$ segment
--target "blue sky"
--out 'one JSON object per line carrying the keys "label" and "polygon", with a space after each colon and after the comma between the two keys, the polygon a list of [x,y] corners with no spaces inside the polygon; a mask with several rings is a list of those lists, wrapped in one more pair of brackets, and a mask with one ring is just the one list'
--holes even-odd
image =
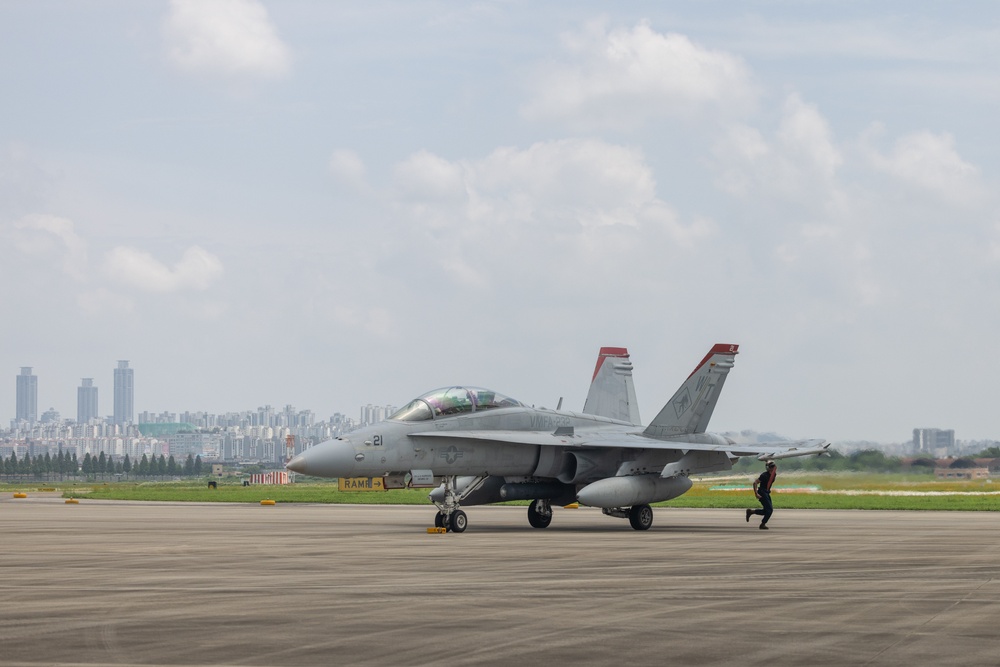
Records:
{"label": "blue sky", "polygon": [[994,3],[734,2],[618,3],[274,2],[203,0],[196,2],[7,2],[0,6],[0,294],[4,308],[0,415],[14,415],[14,375],[28,365],[39,375],[39,405],[73,417],[80,377],[93,377],[109,414],[115,361],[129,358],[136,372],[136,410],[216,412],[290,403],[324,417],[368,403],[401,403],[430,388],[455,383],[486,385],[537,405],[581,407],[599,346],[627,346],[632,354],[642,417],[650,419],[714,342],[739,343],[742,350],[713,420],[713,430],[769,429],[789,436],[902,442],[914,427],[954,428],[959,439],[1000,438],[994,408],[999,361],[992,352],[1000,325],[1000,220],[996,110],[1000,104],[1000,12]]}

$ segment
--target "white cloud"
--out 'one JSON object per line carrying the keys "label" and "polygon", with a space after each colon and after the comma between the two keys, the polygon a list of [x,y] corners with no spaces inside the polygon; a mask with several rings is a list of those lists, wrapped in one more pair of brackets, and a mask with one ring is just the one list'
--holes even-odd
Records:
{"label": "white cloud", "polygon": [[75,231],[74,224],[71,220],[51,215],[31,214],[12,224],[15,230],[14,243],[18,251],[42,260],[59,255],[62,270],[75,279],[82,280],[86,279],[87,259],[87,244]]}
{"label": "white cloud", "polygon": [[[673,209],[656,195],[655,179],[640,150],[591,139],[572,139],[536,143],[526,148],[502,147],[483,158],[451,161],[423,150],[398,164],[391,194],[400,213],[395,216],[400,257],[409,262],[419,255],[464,289],[488,291],[489,285],[530,286],[544,279],[547,290],[574,281],[579,289],[600,291],[614,282],[608,279],[633,262],[647,266],[646,277],[654,277],[714,233],[715,227],[707,218],[684,224]],[[518,270],[511,271],[512,258],[517,258]]]}
{"label": "white cloud", "polygon": [[[954,139],[950,133],[935,134],[928,131],[922,131],[899,137],[890,152],[883,154],[866,145],[866,153],[872,165],[877,169],[888,174],[903,184],[954,202],[977,200],[984,194],[979,169],[961,158],[954,145]],[[881,129],[877,125],[869,130],[865,142],[881,133]]]}
{"label": "white cloud", "polygon": [[223,273],[223,265],[217,257],[198,246],[193,246],[185,250],[180,260],[171,268],[162,263],[147,252],[124,246],[118,246],[111,250],[105,258],[104,272],[111,279],[143,291],[164,293],[185,290],[205,290]]}
{"label": "white cloud", "polygon": [[181,70],[202,74],[229,76],[274,78],[285,75],[291,68],[291,57],[288,49],[278,36],[265,7],[255,0],[172,0],[170,13],[164,27],[168,59]]}
{"label": "white cloud", "polygon": [[330,173],[337,183],[358,191],[365,191],[369,189],[366,178],[366,168],[364,163],[355,151],[344,149],[336,149],[331,156],[329,164]]}
{"label": "white cloud", "polygon": [[419,151],[395,166],[394,172],[397,196],[421,201],[454,199],[462,196],[464,192],[462,166],[448,161],[427,151]]}
{"label": "white cloud", "polygon": [[665,204],[657,198],[653,176],[640,151],[597,140],[569,139],[537,143],[525,149],[503,146],[481,160],[450,161],[423,150],[398,164],[395,174],[395,195],[400,202],[412,205],[415,212],[426,212],[430,203],[439,202],[447,214],[445,221],[458,229],[502,224],[508,229],[521,226],[537,231],[547,228],[573,233],[596,227],[617,225],[635,227],[655,221],[663,221]]}
{"label": "white cloud", "polygon": [[753,105],[756,93],[749,70],[740,58],[723,51],[705,48],[682,34],[656,32],[644,20],[631,29],[618,28],[608,31],[603,23],[591,23],[582,32],[564,35],[563,45],[570,58],[570,63],[549,66],[539,74],[533,99],[521,111],[527,118],[565,120],[584,127],[600,126],[626,127],[657,117],[688,117],[707,112],[725,115],[745,110]]}
{"label": "white cloud", "polygon": [[837,169],[843,162],[839,150],[835,147],[830,129],[826,120],[814,105],[805,103],[798,94],[792,94],[787,97],[783,109],[784,115],[777,137],[786,154],[797,157],[798,164],[823,180],[829,181],[833,178]]}
{"label": "white cloud", "polygon": [[820,197],[824,202],[837,198],[836,174],[844,160],[835,143],[827,121],[814,105],[806,103],[795,93],[787,97],[783,105],[781,123],[769,141],[759,129],[737,123],[729,126],[713,147],[719,176],[717,182],[720,187],[731,194],[743,197],[762,195],[778,196],[791,201],[810,201]]}

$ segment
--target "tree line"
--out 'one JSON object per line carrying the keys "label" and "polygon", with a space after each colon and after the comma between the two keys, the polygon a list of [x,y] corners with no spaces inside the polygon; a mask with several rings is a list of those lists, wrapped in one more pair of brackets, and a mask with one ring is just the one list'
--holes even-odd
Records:
{"label": "tree line", "polygon": [[[831,449],[829,455],[787,458],[779,462],[782,469],[786,471],[794,470],[891,473],[893,472],[932,473],[937,466],[936,459],[928,457],[908,458],[889,456],[877,449],[865,449],[845,455]],[[977,467],[974,458],[1000,458],[1000,447],[990,447],[975,455],[956,458],[949,463],[950,468],[966,468]],[[755,469],[762,463],[750,457],[743,457],[734,466],[734,470],[743,472]]]}
{"label": "tree line", "polygon": [[138,462],[134,464],[128,454],[121,458],[114,458],[102,452],[96,457],[87,452],[81,462],[74,452],[60,452],[54,457],[47,452],[43,455],[28,455],[20,459],[13,452],[7,460],[0,456],[0,476],[21,478],[30,477],[47,480],[83,477],[104,480],[135,477],[140,478],[185,477],[198,477],[205,473],[201,457],[189,454],[183,463],[179,464],[173,455],[148,456],[144,453]]}

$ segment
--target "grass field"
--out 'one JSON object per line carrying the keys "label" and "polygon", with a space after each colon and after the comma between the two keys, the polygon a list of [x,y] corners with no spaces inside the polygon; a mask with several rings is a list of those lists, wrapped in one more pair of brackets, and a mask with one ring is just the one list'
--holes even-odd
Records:
{"label": "grass field", "polygon": [[[850,473],[801,473],[779,477],[773,496],[775,508],[796,509],[939,510],[991,511],[1000,509],[1000,485],[987,481],[961,482],[939,482],[928,476]],[[427,490],[398,490],[379,492],[339,492],[336,483],[309,482],[283,486],[245,486],[221,483],[217,489],[208,488],[206,480],[177,482],[40,484],[0,484],[0,493],[36,492],[40,489],[56,489],[65,497],[144,501],[259,503],[265,499],[281,502],[356,504],[404,504],[429,505]],[[720,508],[756,507],[750,488],[751,476],[730,475],[726,477],[699,479],[687,494],[657,506]],[[815,487],[814,491],[802,491],[806,487]],[[511,503],[524,505],[527,501]]]}

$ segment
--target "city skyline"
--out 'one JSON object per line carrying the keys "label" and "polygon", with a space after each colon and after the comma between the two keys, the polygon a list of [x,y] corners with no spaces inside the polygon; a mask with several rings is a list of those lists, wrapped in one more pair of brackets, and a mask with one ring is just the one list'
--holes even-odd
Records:
{"label": "city skyline", "polygon": [[[129,360],[119,360],[113,371],[116,395],[116,409],[111,415],[99,415],[99,386],[95,385],[93,378],[82,378],[77,388],[76,411],[75,423],[84,424],[94,418],[114,425],[156,423],[165,415],[219,415],[258,412],[261,421],[266,421],[269,415],[315,413],[310,407],[298,412],[291,404],[285,404],[281,411],[277,411],[268,403],[258,404],[257,409],[227,410],[143,410],[138,412],[139,419],[132,419],[134,400],[134,368],[129,367]],[[28,412],[34,405],[35,417],[24,421],[35,422],[44,421],[37,418],[37,395],[39,379],[32,371],[34,367],[20,367],[20,371],[16,378],[18,402],[15,408],[15,417],[8,421],[17,423],[22,409]],[[361,403],[359,409],[359,423],[371,423],[384,419],[395,409],[393,404]],[[74,421],[68,415],[73,413],[60,410],[53,405],[45,411],[59,413],[61,421]],[[330,415],[343,415],[339,410],[330,410]],[[128,419],[120,418],[126,414],[130,415]],[[142,416],[147,416],[148,421],[143,421]]]}
{"label": "city skyline", "polygon": [[[118,360],[112,371],[112,378],[115,394],[115,409],[111,414],[87,413],[113,424],[135,424],[144,423],[132,417],[138,414],[148,414],[153,415],[165,413],[181,414],[186,413],[199,413],[220,415],[253,412],[251,408],[214,410],[205,408],[180,410],[176,409],[161,410],[147,409],[138,411],[134,410],[134,368],[129,367],[129,360]],[[33,372],[35,367],[22,366],[16,378],[16,393],[15,417],[0,423],[13,423],[17,421],[23,399],[34,412],[34,422],[40,421],[38,406],[47,405],[44,414],[54,410],[62,420],[71,420],[67,415],[76,414],[78,424],[85,389],[89,406],[97,411],[99,385],[94,384],[94,378],[82,378],[80,386],[76,387],[76,400],[71,411],[64,406],[58,408],[56,402],[41,401],[38,397],[39,383],[44,388],[45,382],[39,382],[39,375]],[[898,436],[880,440],[874,437],[861,437],[843,440],[850,442],[876,442],[880,444],[895,444],[908,442],[907,433],[919,431],[939,431],[939,427],[923,422],[918,422],[922,425],[914,429],[912,425],[901,425]],[[381,409],[384,416],[389,416],[383,408],[405,403],[406,399],[389,404],[359,403],[360,423],[373,423],[365,420],[366,410]],[[775,428],[765,427],[758,429],[729,428],[724,431],[735,432],[745,430],[775,433],[783,437],[793,437]],[[989,441],[1000,438],[1000,432],[994,433],[979,434],[968,439],[972,441]],[[257,401],[257,410],[271,407],[271,403],[264,401]],[[339,408],[331,408],[323,412],[328,412],[332,415],[344,413]],[[121,421],[120,414],[129,414],[129,419]],[[948,430],[954,442],[955,428]],[[313,408],[306,409],[312,412]]]}
{"label": "city skyline", "polygon": [[[267,424],[270,418],[283,414],[287,417],[282,426],[288,425],[287,416],[291,414],[302,414],[317,415],[315,408],[295,409],[293,405],[286,403],[280,411],[274,409],[270,403],[258,403],[257,407],[232,410],[213,410],[204,408],[195,410],[142,410],[137,413],[137,419],[127,422],[132,425],[161,423],[175,421],[179,423],[194,423],[198,421],[197,415],[219,417],[226,416],[256,414],[257,418],[248,420],[249,425]],[[396,408],[396,404],[359,403],[357,421],[339,408],[334,408],[324,411],[330,415],[328,420],[321,418],[319,422],[335,422],[342,417],[356,424],[370,424],[387,418]],[[947,433],[952,447],[956,441],[954,427],[947,430],[924,424],[916,428],[910,425],[901,430],[898,438],[880,441],[873,438],[859,438],[848,442],[871,442],[883,445],[894,445],[917,442],[917,433]],[[92,399],[96,406],[98,387],[94,386],[92,378],[84,378],[78,390],[78,417],[84,389],[93,390]],[[1000,440],[999,434],[968,438],[971,442]],[[127,369],[131,378],[134,369],[128,367],[128,361],[119,361],[114,373]],[[114,415],[96,416],[111,425],[120,424]],[[761,432],[773,433],[782,437],[788,436],[773,429],[765,429]],[[30,373],[32,367],[22,367],[18,379],[23,376],[26,370]],[[729,429],[730,433],[754,429]],[[70,420],[57,410],[63,421]],[[36,386],[38,378],[33,375]],[[925,445],[917,445],[920,450]]]}

